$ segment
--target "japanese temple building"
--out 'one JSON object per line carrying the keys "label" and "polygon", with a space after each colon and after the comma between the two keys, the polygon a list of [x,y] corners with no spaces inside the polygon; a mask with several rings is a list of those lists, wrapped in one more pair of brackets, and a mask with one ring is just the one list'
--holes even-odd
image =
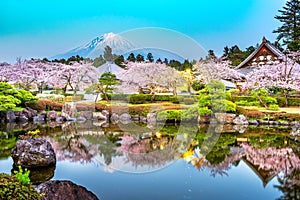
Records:
{"label": "japanese temple building", "polygon": [[263,36],[262,42],[258,48],[241,63],[235,68],[237,71],[245,75],[250,72],[255,68],[259,66],[266,65],[278,64],[278,63],[282,62],[285,55],[273,45],[264,37]]}

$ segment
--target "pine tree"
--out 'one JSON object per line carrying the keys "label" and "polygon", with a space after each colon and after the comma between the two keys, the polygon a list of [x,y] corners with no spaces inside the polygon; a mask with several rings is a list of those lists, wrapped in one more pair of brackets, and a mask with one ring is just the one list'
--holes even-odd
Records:
{"label": "pine tree", "polygon": [[148,53],[147,55],[147,59],[149,62],[153,62],[154,60],[152,53]]}
{"label": "pine tree", "polygon": [[283,45],[286,45],[288,50],[296,51],[300,49],[300,0],[288,0],[282,10],[279,10],[280,14],[280,15],[275,16],[275,20],[276,19],[283,23],[280,27],[273,31],[273,33],[278,33],[277,41],[278,40],[279,42],[282,38]]}

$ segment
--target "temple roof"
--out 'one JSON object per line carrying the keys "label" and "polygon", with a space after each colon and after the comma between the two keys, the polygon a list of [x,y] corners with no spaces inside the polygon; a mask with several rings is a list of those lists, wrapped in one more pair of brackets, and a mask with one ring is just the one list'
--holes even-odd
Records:
{"label": "temple roof", "polygon": [[[266,52],[273,56],[274,57],[279,59],[285,56],[284,55],[284,54],[273,45],[264,37],[263,37],[261,45],[250,55],[241,63],[236,67],[235,68],[236,70],[240,70],[242,69],[247,71],[251,70],[249,68],[252,67],[251,63],[249,63],[255,59],[255,58],[259,57],[262,52]],[[245,70],[247,69],[247,67],[249,70]]]}

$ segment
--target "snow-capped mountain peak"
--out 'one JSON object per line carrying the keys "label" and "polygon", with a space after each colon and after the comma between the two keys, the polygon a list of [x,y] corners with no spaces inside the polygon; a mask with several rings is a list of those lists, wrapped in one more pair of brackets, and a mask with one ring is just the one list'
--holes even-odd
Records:
{"label": "snow-capped mountain peak", "polygon": [[94,38],[92,41],[86,44],[71,50],[65,53],[54,56],[49,59],[63,59],[61,58],[67,59],[72,56],[76,56],[77,55],[81,56],[85,58],[90,57],[88,58],[93,58],[97,57],[102,54],[103,56],[104,49],[107,45],[110,46],[115,54],[122,54],[127,52],[136,47],[130,42],[121,36],[111,32],[103,35],[99,37]]}

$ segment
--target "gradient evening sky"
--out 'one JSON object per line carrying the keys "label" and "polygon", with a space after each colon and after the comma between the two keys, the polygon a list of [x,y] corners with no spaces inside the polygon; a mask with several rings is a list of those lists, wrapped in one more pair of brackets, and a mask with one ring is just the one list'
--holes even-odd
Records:
{"label": "gradient evening sky", "polygon": [[170,29],[180,32],[194,39],[207,50],[212,49],[221,56],[224,46],[238,44],[242,49],[261,42],[262,37],[266,36],[270,41],[275,41],[276,35],[271,32],[281,24],[274,17],[283,6],[287,0],[150,0],[105,0],[87,0],[83,1],[65,0],[1,0],[0,5],[0,61],[14,62],[17,57],[27,58],[48,57],[64,52],[84,44],[96,37],[109,32],[120,33],[132,29],[146,27],[158,27]]}

